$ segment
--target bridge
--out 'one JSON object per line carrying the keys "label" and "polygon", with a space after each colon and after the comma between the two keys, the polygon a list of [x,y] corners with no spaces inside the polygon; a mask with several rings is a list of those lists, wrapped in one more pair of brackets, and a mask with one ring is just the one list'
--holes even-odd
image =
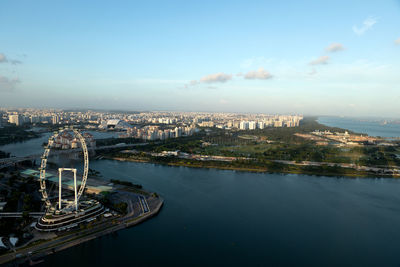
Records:
{"label": "bridge", "polygon": [[[23,217],[23,212],[0,212],[0,218],[19,218]],[[44,215],[44,212],[28,212],[29,216],[33,218],[39,218]]]}
{"label": "bridge", "polygon": [[[22,157],[16,157],[6,158],[0,159],[0,169],[10,167],[17,163],[25,161],[31,161],[35,159],[41,158],[42,154],[33,154],[35,155],[31,155]],[[105,146],[97,147],[90,150],[92,150],[97,151],[95,150],[100,150],[118,148],[123,148],[148,145],[147,144],[149,143],[138,143],[134,144],[120,144]],[[76,152],[80,152],[82,148],[74,148],[76,149],[56,150],[52,150],[51,152],[51,156],[53,156],[63,154],[70,154]]]}

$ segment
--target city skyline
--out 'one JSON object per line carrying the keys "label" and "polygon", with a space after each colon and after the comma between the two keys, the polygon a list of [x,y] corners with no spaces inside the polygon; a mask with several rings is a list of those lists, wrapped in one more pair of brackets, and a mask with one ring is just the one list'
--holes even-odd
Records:
{"label": "city skyline", "polygon": [[395,117],[400,115],[397,105],[399,101],[400,39],[399,1],[388,1],[384,4],[371,1],[343,1],[322,4],[315,1],[296,3],[265,3],[260,1],[244,2],[240,1],[189,3],[177,1],[169,2],[136,3],[122,2],[115,4],[98,1],[94,4],[74,1],[52,3],[45,1],[37,3],[4,1],[0,13],[0,23],[5,26],[0,37],[0,105],[4,107],[41,107],[94,109],[192,111],[368,116]]}

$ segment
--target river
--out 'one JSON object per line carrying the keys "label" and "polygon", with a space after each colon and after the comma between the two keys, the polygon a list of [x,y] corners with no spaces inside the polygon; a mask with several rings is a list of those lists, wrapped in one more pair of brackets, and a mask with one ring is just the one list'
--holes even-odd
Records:
{"label": "river", "polygon": [[158,216],[135,227],[121,231],[116,235],[109,235],[60,252],[45,258],[44,266],[189,266],[220,265],[243,266],[253,265],[266,266],[342,266],[347,265],[368,266],[398,266],[400,262],[398,251],[400,243],[400,180],[392,179],[354,179],[317,177],[301,175],[262,174],[209,169],[197,169],[182,167],[171,167],[145,163],[123,162],[107,160],[99,160],[91,162],[91,167],[101,172],[104,177],[125,180],[141,184],[149,190],[158,192],[165,200],[165,205]]}
{"label": "river", "polygon": [[[18,157],[31,155],[43,153],[43,149],[42,145],[45,141],[47,144],[48,138],[53,134],[49,132],[47,133],[43,133],[40,137],[31,139],[21,142],[13,143],[1,146],[0,147],[0,151],[5,151],[3,152],[11,153],[11,156],[15,156]],[[117,132],[107,132],[87,131],[83,131],[92,134],[95,139],[112,138],[117,138],[119,133]]]}

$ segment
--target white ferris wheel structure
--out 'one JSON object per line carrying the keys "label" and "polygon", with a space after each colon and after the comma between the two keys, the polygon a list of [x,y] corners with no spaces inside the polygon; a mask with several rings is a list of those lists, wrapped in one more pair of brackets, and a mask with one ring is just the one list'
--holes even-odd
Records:
{"label": "white ferris wheel structure", "polygon": [[[84,138],[81,133],[77,130],[72,128],[67,127],[65,128],[61,128],[57,131],[49,138],[43,154],[41,158],[40,177],[39,176],[40,187],[40,191],[42,195],[42,199],[46,206],[46,210],[49,212],[70,212],[74,210],[78,211],[79,204],[79,200],[83,194],[86,184],[88,174],[89,166],[89,156],[87,146]],[[77,184],[77,169],[71,168],[59,168],[58,171],[59,172],[58,201],[57,203],[52,203],[49,197],[48,191],[46,187],[46,173],[47,161],[49,157],[51,150],[51,145],[57,137],[64,133],[65,132],[72,131],[76,139],[79,140],[80,146],[82,150],[84,163],[83,173],[81,182],[78,191]],[[71,171],[74,176],[74,201],[66,201],[66,202],[62,200],[62,175],[63,171]]]}

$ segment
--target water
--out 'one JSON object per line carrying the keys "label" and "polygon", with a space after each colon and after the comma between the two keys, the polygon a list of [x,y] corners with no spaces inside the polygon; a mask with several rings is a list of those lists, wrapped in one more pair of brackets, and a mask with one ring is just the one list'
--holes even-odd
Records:
{"label": "water", "polygon": [[400,257],[398,251],[400,244],[400,180],[392,179],[343,179],[297,175],[261,174],[218,170],[198,169],[180,167],[171,167],[149,164],[101,160],[91,162],[91,167],[101,172],[105,177],[130,181],[141,184],[146,188],[159,193],[165,200],[165,205],[158,216],[135,227],[120,231],[116,236],[108,235],[55,254],[45,258],[44,266],[202,266],[206,265],[221,266],[247,266],[251,265],[266,266],[346,266],[350,265],[363,266],[400,266]]}
{"label": "water", "polygon": [[[341,266],[345,265],[370,266],[400,266],[398,248],[400,244],[400,179],[342,179],[299,175],[259,174],[229,171],[172,167],[150,164],[102,160],[90,162],[90,168],[100,171],[104,177],[131,181],[142,185],[147,189],[159,193],[165,200],[165,205],[158,216],[135,227],[85,243],[45,258],[44,266],[69,266],[73,265],[102,266],[150,266],[171,265],[175,266],[212,265],[217,266],[226,265],[241,266],[256,265],[289,266]],[[20,143],[7,145],[0,148],[17,156],[35,154],[43,152],[42,143],[47,141],[49,133],[39,138]],[[332,123],[336,126],[362,132],[352,127],[356,124],[338,119],[328,120],[321,118],[320,123]],[[370,134],[376,125],[368,126],[358,125]]]}
{"label": "water", "polygon": [[[9,153],[13,156],[19,157],[24,156],[39,154],[43,153],[43,143],[48,142],[48,138],[54,133],[44,133],[38,138],[31,139],[23,142],[14,143],[0,146],[0,150]],[[84,131],[91,133],[95,139],[110,138],[117,138],[119,133],[115,132],[106,132],[88,131]]]}
{"label": "water", "polygon": [[343,117],[319,117],[318,122],[325,125],[333,127],[337,127],[350,130],[359,133],[364,133],[370,136],[393,137],[400,137],[400,124],[393,124],[389,123],[384,125],[381,123],[384,121],[380,121],[369,119],[363,119],[363,120],[355,118]]}
{"label": "water", "polygon": [[13,156],[19,157],[37,154],[43,153],[43,144],[44,142],[48,143],[48,138],[50,137],[52,133],[44,133],[38,138],[30,139],[26,141],[22,142],[8,144],[6,145],[0,146],[0,150],[9,153]]}

